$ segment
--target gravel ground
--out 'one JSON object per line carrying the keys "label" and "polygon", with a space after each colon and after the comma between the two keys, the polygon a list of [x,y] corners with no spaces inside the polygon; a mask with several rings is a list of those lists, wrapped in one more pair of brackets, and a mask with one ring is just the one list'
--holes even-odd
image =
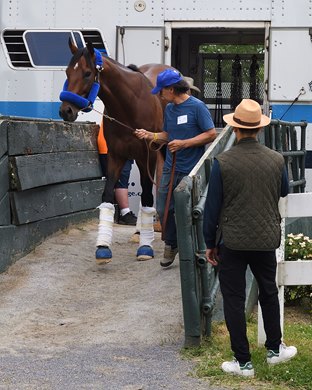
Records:
{"label": "gravel ground", "polygon": [[178,259],[170,269],[162,269],[159,265],[163,248],[158,232],[154,243],[155,259],[139,263],[135,258],[137,244],[128,242],[135,228],[127,226],[114,225],[113,262],[104,266],[97,266],[94,257],[97,226],[97,219],[74,227],[49,238],[32,252],[12,265],[7,272],[0,274],[0,305],[1,309],[0,324],[0,389],[58,389],[152,390],[215,389],[206,381],[192,377],[193,364],[180,358],[179,352],[183,345],[184,336]]}

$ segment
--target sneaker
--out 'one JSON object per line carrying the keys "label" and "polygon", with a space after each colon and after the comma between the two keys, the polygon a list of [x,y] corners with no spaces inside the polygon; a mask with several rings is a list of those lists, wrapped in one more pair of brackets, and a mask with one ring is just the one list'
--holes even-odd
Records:
{"label": "sneaker", "polygon": [[223,362],[221,366],[221,369],[225,372],[230,374],[244,376],[253,377],[254,375],[254,369],[252,364],[250,361],[246,363],[242,364],[240,364],[234,357],[234,360],[232,361]]}
{"label": "sneaker", "polygon": [[178,248],[172,248],[171,245],[165,245],[163,259],[160,263],[161,266],[163,267],[167,267],[171,265],[174,262],[176,254],[178,253]]}
{"label": "sneaker", "polygon": [[267,355],[267,363],[270,364],[277,364],[285,362],[293,358],[297,353],[297,348],[293,346],[288,346],[288,347],[283,343],[281,343],[279,347],[279,351],[277,352],[272,350],[268,350]]}
{"label": "sneaker", "polygon": [[118,223],[124,225],[128,225],[135,226],[137,221],[137,218],[131,210],[130,212],[129,212],[123,216],[121,214],[119,217]]}

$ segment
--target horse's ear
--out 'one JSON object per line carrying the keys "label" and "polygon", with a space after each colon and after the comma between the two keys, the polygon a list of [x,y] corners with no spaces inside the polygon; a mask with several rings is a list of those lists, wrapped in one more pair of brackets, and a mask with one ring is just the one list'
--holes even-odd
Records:
{"label": "horse's ear", "polygon": [[74,43],[70,37],[68,43],[69,44],[69,48],[70,48],[72,54],[74,54],[78,49],[77,47]]}
{"label": "horse's ear", "polygon": [[88,50],[91,56],[94,54],[94,49],[93,45],[91,41],[88,41],[86,44]]}

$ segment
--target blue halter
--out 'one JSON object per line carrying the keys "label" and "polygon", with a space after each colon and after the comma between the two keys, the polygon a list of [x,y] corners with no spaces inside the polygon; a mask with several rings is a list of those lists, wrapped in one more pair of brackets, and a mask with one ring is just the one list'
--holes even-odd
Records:
{"label": "blue halter", "polygon": [[[100,85],[98,81],[94,81],[87,98],[83,98],[83,97],[75,93],[68,91],[68,81],[67,78],[64,84],[63,90],[60,94],[60,100],[64,102],[68,102],[73,104],[84,112],[89,112],[93,109],[93,105],[96,98],[100,89]],[[102,56],[100,51],[94,48],[95,56],[95,66],[99,74],[103,68],[103,61]],[[96,80],[98,80],[98,76],[97,74]]]}

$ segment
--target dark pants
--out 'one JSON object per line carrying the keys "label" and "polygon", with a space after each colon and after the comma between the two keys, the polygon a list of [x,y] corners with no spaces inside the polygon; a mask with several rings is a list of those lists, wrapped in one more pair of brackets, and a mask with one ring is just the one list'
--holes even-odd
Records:
{"label": "dark pants", "polygon": [[230,335],[231,347],[235,357],[241,364],[251,360],[246,330],[245,304],[246,296],[246,274],[248,264],[257,281],[259,290],[259,301],[261,306],[266,338],[265,345],[267,349],[278,350],[281,342],[280,311],[276,281],[276,260],[275,251],[240,251],[232,250],[222,245],[220,247],[220,255],[219,274],[220,286],[223,298],[225,320]]}

